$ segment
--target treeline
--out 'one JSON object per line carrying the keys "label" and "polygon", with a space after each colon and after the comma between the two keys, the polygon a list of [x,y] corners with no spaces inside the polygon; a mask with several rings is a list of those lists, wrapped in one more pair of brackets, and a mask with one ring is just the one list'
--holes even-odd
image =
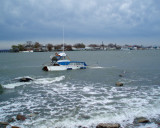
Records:
{"label": "treeline", "polygon": [[155,47],[151,46],[145,47],[141,45],[125,45],[121,46],[116,44],[111,43],[106,45],[105,46],[102,41],[102,44],[90,44],[86,46],[84,43],[77,43],[72,45],[64,44],[64,48],[63,45],[63,44],[54,45],[50,43],[49,43],[45,45],[42,44],[38,42],[27,41],[25,44],[12,45],[12,47],[11,51],[14,52],[29,51],[30,52],[39,52],[56,51],[62,51],[64,49],[66,51],[70,51],[75,50],[73,51],[80,50],[86,50],[90,51],[95,50],[137,50],[154,49],[160,49],[160,47]]}
{"label": "treeline", "polygon": [[[54,51],[59,51],[63,50],[63,44],[55,45],[54,45],[50,43],[49,43],[45,45],[42,44],[38,42],[33,43],[32,41],[28,41],[24,44],[12,45],[11,49],[13,52],[28,51],[40,52],[51,51],[56,50]],[[73,45],[70,45],[64,44],[64,50],[68,51],[72,51],[72,47],[79,48],[85,48],[85,45],[82,43],[78,43],[72,46]]]}

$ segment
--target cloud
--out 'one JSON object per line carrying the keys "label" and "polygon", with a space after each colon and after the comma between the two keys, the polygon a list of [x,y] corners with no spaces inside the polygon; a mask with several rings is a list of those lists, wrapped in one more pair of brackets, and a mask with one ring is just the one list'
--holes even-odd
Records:
{"label": "cloud", "polygon": [[154,39],[157,34],[157,39],[160,32],[160,20],[159,16],[160,12],[159,1],[157,0],[121,0],[122,1],[114,0],[83,0],[79,1],[71,0],[29,0],[25,1],[17,0],[1,0],[0,3],[0,40],[26,39],[41,38],[61,38],[62,27],[64,26],[66,32],[65,35],[70,38],[115,38],[122,37],[130,38],[130,37],[134,38],[142,36],[142,37],[149,36]]}

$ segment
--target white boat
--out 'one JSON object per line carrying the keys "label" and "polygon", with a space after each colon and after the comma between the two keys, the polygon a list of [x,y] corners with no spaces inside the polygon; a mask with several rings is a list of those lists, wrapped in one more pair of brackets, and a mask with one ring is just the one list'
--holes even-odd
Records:
{"label": "white boat", "polygon": [[71,61],[69,57],[68,57],[64,51],[64,28],[63,30],[63,52],[57,53],[55,53],[55,56],[51,56],[50,59],[51,57],[51,63],[49,65],[45,65],[42,69],[42,70],[47,71],[61,71],[66,70],[81,69],[86,69],[87,66],[85,62],[75,61]]}
{"label": "white boat", "polygon": [[85,62],[75,61],[71,61],[69,57],[68,57],[64,51],[60,53],[55,53],[55,56],[51,56],[50,59],[51,57],[51,63],[49,65],[45,65],[42,69],[45,71],[60,71],[67,70],[82,69],[86,69],[87,66]]}

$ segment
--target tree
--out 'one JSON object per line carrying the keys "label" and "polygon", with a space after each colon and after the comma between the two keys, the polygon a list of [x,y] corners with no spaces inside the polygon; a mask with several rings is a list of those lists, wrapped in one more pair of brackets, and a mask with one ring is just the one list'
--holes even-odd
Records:
{"label": "tree", "polygon": [[99,45],[95,44],[90,44],[89,47],[96,48],[94,47],[99,47]]}
{"label": "tree", "polygon": [[53,47],[53,45],[51,44],[47,44],[47,47],[48,51],[52,51]]}
{"label": "tree", "polygon": [[60,51],[63,45],[55,45],[54,48],[56,51]]}
{"label": "tree", "polygon": [[68,51],[72,51],[72,46],[70,45],[65,45],[65,50]]}
{"label": "tree", "polygon": [[116,44],[114,44],[111,43],[107,45],[109,46],[107,47],[114,48],[116,47]]}
{"label": "tree", "polygon": [[19,46],[17,46],[19,50],[20,51],[24,51],[25,49],[24,45],[20,44],[17,45]]}
{"label": "tree", "polygon": [[76,48],[85,48],[85,45],[82,43],[78,43],[73,46]]}
{"label": "tree", "polygon": [[41,46],[42,45],[38,42],[35,42],[34,47],[35,48],[40,48]]}
{"label": "tree", "polygon": [[12,51],[15,52],[19,52],[18,46],[16,45],[12,45]]}

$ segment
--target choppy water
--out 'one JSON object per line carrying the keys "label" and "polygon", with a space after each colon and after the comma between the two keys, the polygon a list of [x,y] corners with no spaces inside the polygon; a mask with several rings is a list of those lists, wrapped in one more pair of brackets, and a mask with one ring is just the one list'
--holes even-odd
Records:
{"label": "choppy water", "polygon": [[[18,114],[22,114],[28,117],[25,122],[17,121],[10,124],[25,128],[52,128],[56,127],[75,128],[81,126],[91,127],[94,128],[99,123],[120,123],[122,127],[129,127],[128,124],[132,124],[135,117],[143,116],[152,119],[159,119],[160,115],[160,50],[149,50],[147,51],[101,51],[67,52],[71,59],[85,61],[90,67],[85,70],[78,70],[55,72],[45,72],[41,70],[43,64],[47,62],[51,53],[4,53],[0,54],[0,83],[3,87],[3,91],[0,95],[0,121],[7,121],[9,118],[14,117]],[[27,76],[35,80],[27,83],[23,82],[18,82],[18,79]],[[157,124],[151,123],[140,127],[147,127],[158,128]],[[117,81],[125,83],[123,87],[116,87],[115,84]],[[118,77],[121,73],[124,77]],[[33,117],[30,117],[31,113]]]}

